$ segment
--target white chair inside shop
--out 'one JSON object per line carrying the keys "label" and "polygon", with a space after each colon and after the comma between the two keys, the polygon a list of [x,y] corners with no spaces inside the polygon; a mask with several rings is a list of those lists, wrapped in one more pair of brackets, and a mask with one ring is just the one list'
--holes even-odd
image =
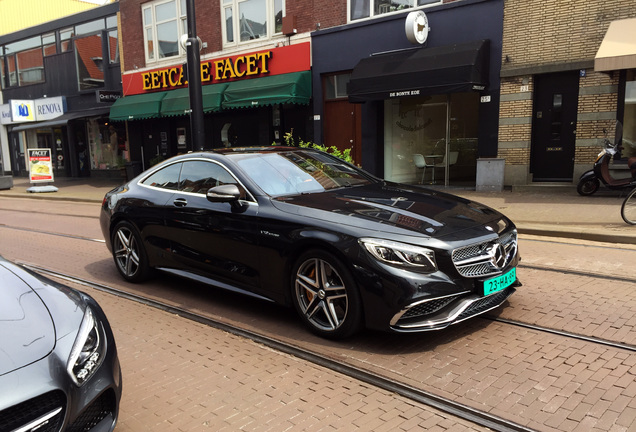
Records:
{"label": "white chair inside shop", "polygon": [[[449,152],[448,153],[448,165],[449,167],[457,163],[459,151],[451,151]],[[437,167],[438,168],[446,168],[446,155],[444,155],[444,157],[440,163],[434,165],[433,168]],[[435,181],[434,177],[432,181]]]}
{"label": "white chair inside shop", "polygon": [[426,158],[421,154],[413,154],[413,160],[415,165],[417,169],[422,169],[422,175],[420,183],[421,185],[424,181],[427,166],[428,167],[432,167],[434,170],[434,164],[431,164],[427,163]]}

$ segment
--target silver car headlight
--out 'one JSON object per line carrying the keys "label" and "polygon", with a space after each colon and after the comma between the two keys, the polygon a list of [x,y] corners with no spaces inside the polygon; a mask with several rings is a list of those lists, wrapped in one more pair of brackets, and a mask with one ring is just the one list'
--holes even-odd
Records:
{"label": "silver car headlight", "polygon": [[106,347],[104,330],[101,324],[95,317],[90,308],[87,308],[67,363],[67,370],[70,376],[79,387],[90,378],[102,363]]}
{"label": "silver car headlight", "polygon": [[433,272],[437,270],[434,251],[421,247],[387,240],[368,238],[362,238],[359,241],[375,258],[384,263],[395,266],[412,269],[417,271],[426,272]]}

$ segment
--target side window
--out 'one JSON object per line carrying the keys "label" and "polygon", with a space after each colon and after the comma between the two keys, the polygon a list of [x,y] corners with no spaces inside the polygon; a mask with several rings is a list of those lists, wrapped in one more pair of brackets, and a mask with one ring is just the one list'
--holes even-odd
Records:
{"label": "side window", "polygon": [[210,188],[226,184],[235,184],[237,183],[233,176],[222,167],[214,163],[203,161],[187,161],[184,165],[181,175],[179,187],[180,191],[193,193],[206,194]]}
{"label": "side window", "polygon": [[157,187],[172,190],[177,190],[182,165],[181,163],[177,163],[168,166],[156,172],[147,178],[142,183],[143,185]]}

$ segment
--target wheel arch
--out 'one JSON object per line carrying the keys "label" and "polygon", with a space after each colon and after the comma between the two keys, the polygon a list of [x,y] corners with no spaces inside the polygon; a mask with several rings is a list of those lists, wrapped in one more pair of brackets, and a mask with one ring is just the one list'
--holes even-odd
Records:
{"label": "wheel arch", "polygon": [[319,250],[331,254],[347,269],[354,279],[355,272],[351,262],[351,257],[342,251],[352,249],[347,246],[357,241],[357,238],[343,238],[334,234],[326,233],[323,231],[303,231],[302,234],[305,239],[300,242],[294,242],[285,252],[285,262],[284,271],[286,281],[285,292],[286,301],[291,305],[292,288],[292,270],[299,257],[306,252],[312,250]]}

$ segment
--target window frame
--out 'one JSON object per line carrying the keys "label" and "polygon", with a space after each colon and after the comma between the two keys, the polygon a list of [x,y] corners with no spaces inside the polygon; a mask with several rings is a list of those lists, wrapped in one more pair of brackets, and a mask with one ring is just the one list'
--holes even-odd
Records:
{"label": "window frame", "polygon": [[[238,18],[241,5],[254,0],[222,0],[220,7],[220,18],[222,38],[222,44],[224,48],[233,47],[256,43],[263,41],[269,41],[275,38],[284,36],[282,32],[282,20],[286,15],[286,0],[262,0],[265,4],[265,15],[266,33],[263,37],[259,37],[242,41],[240,37],[240,27]],[[231,10],[232,20],[232,41],[228,37],[228,27],[226,17],[226,9]],[[281,15],[281,26],[280,30],[276,31],[276,15],[277,3],[280,3]]]}
{"label": "window frame", "polygon": [[[385,4],[390,5],[391,1],[383,0],[347,0],[347,23],[358,22],[364,20],[373,19],[390,15],[402,13],[406,11],[413,11],[443,4],[443,0],[411,0],[411,5],[402,9],[390,10],[383,12],[376,13],[376,4]],[[355,18],[352,17],[353,11],[353,2],[363,2],[368,1],[368,6],[369,8],[368,15]],[[426,1],[430,3],[419,4],[418,5],[419,1]]]}
{"label": "window frame", "polygon": [[[180,38],[187,33],[187,13],[185,0],[159,0],[147,3],[144,3],[141,7],[145,62],[154,64],[183,56],[187,53],[179,42]],[[160,58],[157,27],[159,25],[168,23],[172,21],[176,21],[177,27],[177,54]],[[175,3],[175,16],[167,20],[157,21],[156,12],[156,7],[171,3]],[[152,36],[152,53],[150,53],[148,35],[150,29]],[[146,23],[146,11],[150,11],[151,23]]]}

